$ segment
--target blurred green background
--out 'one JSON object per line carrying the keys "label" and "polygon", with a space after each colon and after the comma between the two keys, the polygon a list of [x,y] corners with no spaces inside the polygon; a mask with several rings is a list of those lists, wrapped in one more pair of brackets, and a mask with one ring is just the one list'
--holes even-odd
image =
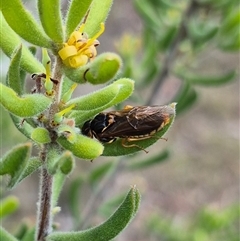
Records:
{"label": "blurred green background", "polygon": [[[197,95],[196,101],[183,112],[179,113],[170,131],[166,135],[168,142],[161,140],[148,149],[149,154],[141,153],[137,155],[119,159],[113,158],[99,158],[92,163],[81,160],[76,161],[77,167],[67,181],[60,199],[61,211],[54,220],[60,224],[60,230],[68,230],[75,226],[71,214],[72,203],[68,203],[72,196],[76,194],[79,202],[79,212],[88,217],[78,226],[85,227],[100,223],[109,216],[111,208],[115,209],[115,197],[121,193],[126,193],[130,186],[136,184],[142,194],[142,201],[140,209],[135,219],[125,231],[116,238],[117,241],[148,241],[178,241],[182,240],[191,241],[218,240],[235,241],[239,240],[239,80],[237,75],[233,81],[218,86],[194,85],[194,91]],[[122,75],[132,77],[136,82],[136,89],[133,98],[123,104],[143,105],[149,103],[156,105],[166,104],[173,100],[184,84],[184,79],[180,78],[179,70],[188,71],[205,75],[221,75],[235,69],[239,71],[239,53],[237,49],[225,48],[218,43],[224,43],[225,36],[213,36],[205,40],[195,37],[182,39],[179,45],[174,45],[177,34],[169,38],[164,49],[160,43],[163,38],[164,29],[157,29],[157,24],[165,23],[165,28],[179,24],[182,9],[186,6],[186,1],[139,1],[115,0],[106,25],[106,30],[99,40],[101,44],[98,48],[98,52],[111,51],[118,52],[123,58],[123,70]],[[2,182],[1,191],[4,196],[11,194],[16,195],[20,201],[20,207],[14,214],[2,220],[4,227],[16,232],[21,222],[33,225],[35,221],[35,213],[38,194],[38,174],[36,173],[9,192],[3,192],[5,184],[5,178]],[[215,1],[206,1],[204,7],[195,4],[190,15],[186,15],[186,26],[191,25],[195,29],[199,19],[212,24],[221,22],[234,13],[234,1],[218,1],[219,7]],[[15,128],[5,110],[1,109],[1,156],[16,143],[27,141]],[[154,165],[149,165],[145,168],[134,169],[126,168],[129,164],[148,159],[165,151],[168,150],[168,158]],[[115,168],[103,179],[86,178],[98,167],[114,162]],[[169,53],[174,53],[170,60],[167,76],[162,77],[162,82],[154,95],[154,91]],[[100,86],[94,87],[87,84],[78,87],[75,96],[88,93]],[[6,67],[5,58],[2,58],[1,69],[1,79],[5,78]],[[153,19],[146,18],[152,13],[163,22],[158,23]],[[73,192],[73,179],[79,186],[79,193]],[[26,6],[34,11],[34,1],[27,1]],[[228,36],[230,43],[232,38],[239,38],[239,34],[233,34],[229,32]],[[29,79],[29,89],[34,85]],[[234,31],[240,31],[239,25]],[[159,45],[154,45],[159,39]],[[63,8],[67,5],[64,0]],[[144,5],[143,10],[138,7]],[[190,29],[187,36],[191,35]],[[80,178],[85,178],[83,183]],[[177,50],[172,51],[175,46]],[[239,22],[239,12],[237,16]]]}

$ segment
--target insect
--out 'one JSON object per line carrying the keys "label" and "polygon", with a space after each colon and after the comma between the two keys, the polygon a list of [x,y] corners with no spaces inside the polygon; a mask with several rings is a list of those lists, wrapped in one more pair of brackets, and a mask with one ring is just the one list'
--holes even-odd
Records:
{"label": "insect", "polygon": [[125,144],[128,142],[137,141],[146,139],[150,138],[154,138],[155,133],[159,131],[170,122],[171,118],[175,113],[175,103],[170,105],[158,106],[126,106],[123,110],[106,112],[100,113],[92,119],[85,122],[82,128],[82,134],[83,134],[92,138],[95,138],[104,143],[110,143],[114,142],[118,138],[122,138],[122,145],[125,147],[137,147],[147,152],[146,150],[135,144]]}

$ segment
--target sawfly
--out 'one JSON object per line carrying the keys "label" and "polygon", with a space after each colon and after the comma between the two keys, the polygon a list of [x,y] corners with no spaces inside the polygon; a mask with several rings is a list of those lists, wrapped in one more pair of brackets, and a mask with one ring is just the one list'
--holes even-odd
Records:
{"label": "sawfly", "polygon": [[85,122],[82,128],[82,134],[92,138],[96,138],[103,143],[110,143],[114,142],[118,138],[122,138],[122,146],[127,147],[137,147],[147,152],[146,150],[135,144],[126,144],[133,141],[137,141],[146,139],[153,138],[156,133],[164,128],[171,120],[175,113],[175,108],[176,103],[173,103],[169,105],[157,106],[127,106],[122,110],[113,111],[100,113],[92,119]]}

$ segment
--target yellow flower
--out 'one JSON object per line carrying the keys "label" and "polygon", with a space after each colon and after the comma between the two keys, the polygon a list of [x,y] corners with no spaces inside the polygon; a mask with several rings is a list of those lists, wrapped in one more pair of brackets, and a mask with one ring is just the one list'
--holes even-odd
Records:
{"label": "yellow flower", "polygon": [[73,68],[77,68],[84,65],[88,63],[89,60],[94,59],[94,58],[97,54],[96,47],[100,44],[97,38],[103,33],[105,28],[103,23],[101,23],[99,32],[94,36],[92,38],[88,38],[87,34],[83,32],[85,24],[81,25],[78,31],[74,31],[70,36],[68,40],[64,45],[63,47],[58,53],[61,58],[66,65],[71,67]]}

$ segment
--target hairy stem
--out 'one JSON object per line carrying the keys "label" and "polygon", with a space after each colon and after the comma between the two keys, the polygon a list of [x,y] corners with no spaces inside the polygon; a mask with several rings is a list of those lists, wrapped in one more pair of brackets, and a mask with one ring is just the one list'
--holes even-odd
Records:
{"label": "hairy stem", "polygon": [[49,150],[56,148],[56,133],[54,129],[51,125],[51,121],[53,120],[54,116],[58,111],[58,107],[60,99],[61,94],[62,76],[62,64],[60,58],[56,57],[55,65],[53,70],[53,74],[52,78],[58,82],[54,86],[54,93],[55,93],[52,105],[50,106],[48,115],[49,121],[48,127],[46,126],[49,131],[52,140],[50,144],[44,146],[40,153],[40,157],[42,162],[42,166],[40,176],[40,190],[38,206],[38,214],[36,232],[36,241],[45,241],[46,236],[51,232],[52,222],[52,195],[53,177],[48,171],[46,166],[46,162]]}
{"label": "hairy stem", "polygon": [[56,57],[53,70],[53,76],[52,74],[53,79],[57,80],[58,82],[59,83],[55,84],[53,89],[55,93],[52,105],[50,106],[49,113],[49,120],[51,124],[52,120],[53,122],[54,116],[58,111],[58,107],[60,100],[61,95],[62,81],[62,63],[60,57]]}
{"label": "hairy stem", "polygon": [[41,170],[40,177],[40,190],[39,201],[38,206],[39,204],[38,211],[38,218],[37,227],[36,240],[39,241],[45,241],[45,238],[49,233],[51,229],[51,207],[52,187],[52,178],[53,178],[48,172],[45,166],[46,158],[46,149],[44,148],[45,149],[41,151],[40,157],[43,163]]}

